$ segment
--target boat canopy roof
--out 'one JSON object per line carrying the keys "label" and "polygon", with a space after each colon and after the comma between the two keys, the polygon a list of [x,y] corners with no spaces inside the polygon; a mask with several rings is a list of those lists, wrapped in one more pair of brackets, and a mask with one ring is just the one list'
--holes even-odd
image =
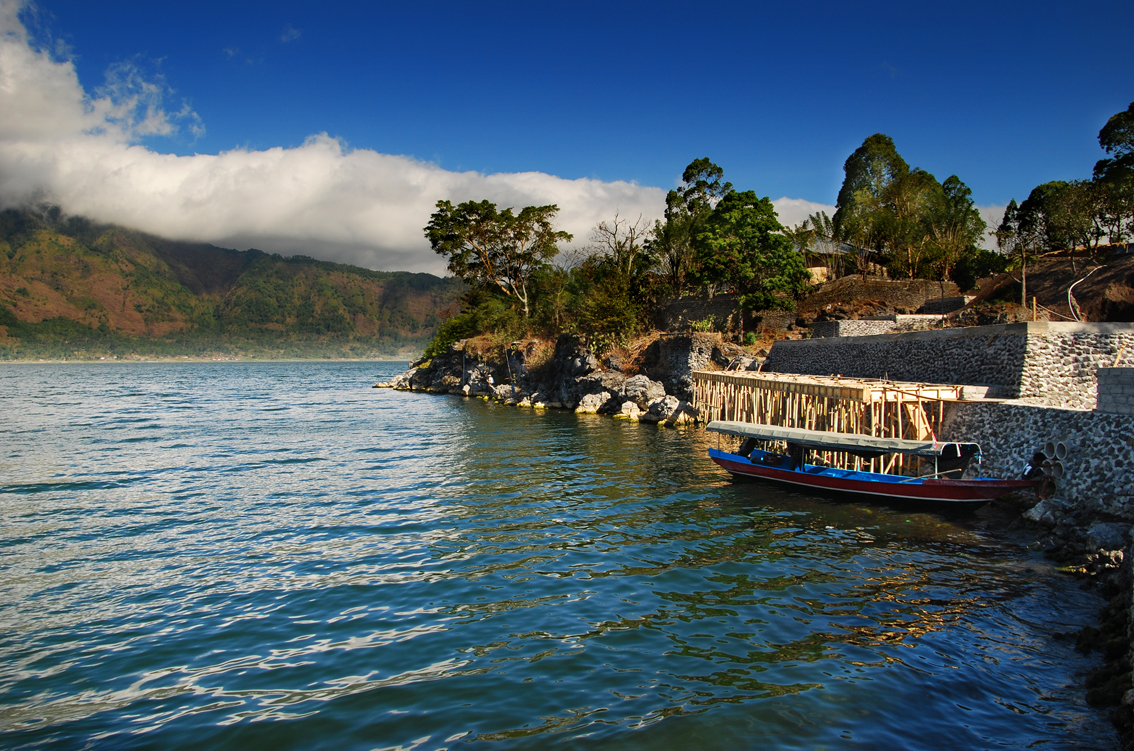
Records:
{"label": "boat canopy roof", "polygon": [[923,441],[811,430],[762,424],[726,421],[711,421],[706,428],[710,431],[767,441],[784,441],[815,449],[833,451],[894,453],[921,456],[939,456],[946,452],[946,447],[956,447],[949,450],[948,454],[973,456],[980,453],[979,445],[972,443]]}

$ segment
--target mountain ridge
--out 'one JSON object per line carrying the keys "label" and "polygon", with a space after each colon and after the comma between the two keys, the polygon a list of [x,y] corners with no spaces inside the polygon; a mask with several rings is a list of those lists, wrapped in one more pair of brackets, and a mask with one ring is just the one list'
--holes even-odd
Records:
{"label": "mountain ridge", "polygon": [[207,244],[170,240],[120,226],[96,223],[81,217],[64,217],[58,211],[0,210],[0,359],[71,356],[88,357],[135,353],[164,354],[227,354],[255,356],[368,356],[408,354],[421,350],[445,315],[453,311],[463,286],[456,280],[422,273],[378,271],[300,256],[285,257],[252,249],[241,251]]}

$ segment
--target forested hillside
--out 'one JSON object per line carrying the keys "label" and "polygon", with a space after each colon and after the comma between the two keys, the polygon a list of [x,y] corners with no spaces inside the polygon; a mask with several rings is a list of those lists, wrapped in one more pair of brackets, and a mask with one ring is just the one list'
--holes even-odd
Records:
{"label": "forested hillside", "polygon": [[287,258],[254,250],[239,251],[202,244],[169,241],[124,228],[95,224],[81,218],[61,218],[57,212],[0,211],[0,359],[144,355],[369,356],[421,350],[461,291],[460,283],[428,274],[375,271],[298,256]]}

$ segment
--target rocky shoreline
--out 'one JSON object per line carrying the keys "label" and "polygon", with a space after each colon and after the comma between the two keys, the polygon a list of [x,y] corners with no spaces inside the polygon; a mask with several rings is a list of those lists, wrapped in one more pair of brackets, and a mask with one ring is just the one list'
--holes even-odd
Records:
{"label": "rocky shoreline", "polygon": [[376,384],[375,388],[388,388],[480,398],[520,407],[540,409],[565,409],[577,412],[606,415],[635,422],[671,426],[693,424],[698,416],[691,403],[692,371],[707,368],[710,363],[733,369],[757,369],[761,359],[742,347],[722,340],[719,334],[660,335],[631,356],[608,355],[602,362],[587,348],[584,338],[561,335],[552,347],[537,340],[514,342],[505,350],[497,347],[494,352],[467,339],[455,343],[443,354],[411,363],[410,369],[390,381]]}

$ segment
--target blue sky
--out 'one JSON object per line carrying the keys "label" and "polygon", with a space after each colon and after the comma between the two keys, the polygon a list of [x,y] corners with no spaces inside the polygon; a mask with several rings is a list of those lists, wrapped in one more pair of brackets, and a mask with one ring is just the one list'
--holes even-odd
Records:
{"label": "blue sky", "polygon": [[[127,134],[154,154],[192,155],[302,148],[313,135],[326,133],[343,149],[407,156],[448,173],[544,173],[558,178],[669,189],[692,158],[710,156],[738,188],[820,204],[834,204],[845,158],[872,132],[889,134],[906,160],[943,178],[956,173],[972,188],[978,205],[1001,206],[1047,180],[1087,177],[1101,153],[1095,138],[1105,119],[1134,100],[1134,3],[933,4],[501,3],[100,3],[42,0],[36,27],[26,6],[21,16],[34,38],[61,40],[69,51],[53,59],[69,59],[87,99],[97,99],[108,68],[127,66],[144,81],[165,84],[161,107],[174,129],[166,135]],[[257,240],[256,232],[229,231],[226,238]],[[646,192],[639,205],[656,204],[659,193]],[[379,254],[382,264],[409,259]],[[349,253],[343,259],[381,266]],[[622,209],[640,206],[624,196]]]}

